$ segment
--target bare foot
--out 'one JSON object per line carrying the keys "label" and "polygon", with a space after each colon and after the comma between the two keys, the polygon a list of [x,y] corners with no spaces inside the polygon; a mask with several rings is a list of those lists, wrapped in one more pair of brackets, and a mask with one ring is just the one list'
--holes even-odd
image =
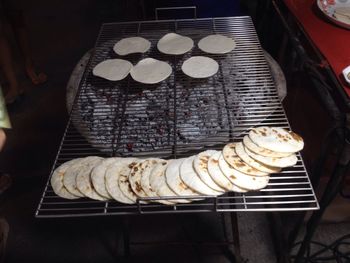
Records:
{"label": "bare foot", "polygon": [[16,89],[10,89],[5,96],[5,100],[6,104],[10,104],[14,103],[17,98],[19,94]]}

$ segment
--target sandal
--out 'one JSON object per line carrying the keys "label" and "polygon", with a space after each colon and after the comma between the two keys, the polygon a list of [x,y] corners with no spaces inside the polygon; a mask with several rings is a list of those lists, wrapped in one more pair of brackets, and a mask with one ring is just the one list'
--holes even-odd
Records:
{"label": "sandal", "polygon": [[28,77],[34,85],[37,85],[45,83],[47,80],[47,75],[45,73],[41,72],[37,73],[34,68],[27,68],[26,71]]}

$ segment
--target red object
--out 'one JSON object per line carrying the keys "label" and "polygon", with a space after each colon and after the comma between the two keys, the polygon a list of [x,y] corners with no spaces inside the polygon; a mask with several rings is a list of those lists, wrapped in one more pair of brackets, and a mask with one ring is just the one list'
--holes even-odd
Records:
{"label": "red object", "polygon": [[319,50],[327,60],[333,71],[349,97],[350,97],[350,86],[347,84],[342,75],[342,70],[350,65],[350,30],[342,28],[328,20],[318,8],[316,0],[284,0],[285,3],[294,16],[296,17],[313,43]]}

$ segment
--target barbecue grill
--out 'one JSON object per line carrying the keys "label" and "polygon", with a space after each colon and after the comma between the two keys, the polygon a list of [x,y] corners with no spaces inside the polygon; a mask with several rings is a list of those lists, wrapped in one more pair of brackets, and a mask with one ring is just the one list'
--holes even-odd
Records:
{"label": "barbecue grill", "polygon": [[[95,155],[106,157],[117,156],[125,156],[175,158],[185,157],[207,149],[221,150],[226,143],[241,140],[252,127],[263,125],[290,128],[262,49],[250,17],[230,17],[228,18],[215,18],[113,23],[103,24],[96,42],[94,52],[84,73],[52,171],[64,162],[74,158]],[[293,167],[286,168],[277,174],[272,174],[268,186],[260,191],[243,194],[235,194],[231,193],[216,197],[197,196],[201,201],[170,206],[155,203],[143,204],[141,200],[151,200],[157,198],[142,198],[134,205],[126,205],[111,201],[104,202],[85,199],[65,200],[55,195],[48,180],[36,212],[37,218],[170,213],[228,212],[239,211],[294,211],[318,209],[318,204],[301,156],[298,154],[298,163]],[[146,85],[135,82],[130,76],[120,82],[108,82],[92,75],[92,68],[103,60],[118,57],[113,52],[112,47],[118,40],[131,36],[141,36],[151,41],[152,47],[147,53],[126,56],[134,65],[141,59],[149,57],[168,62],[173,68],[172,75],[166,80],[156,85]],[[173,32],[190,37],[197,43],[202,38],[210,34],[221,34],[234,38],[238,44],[232,53],[221,55],[205,54],[196,47],[190,52],[182,56],[162,55],[156,48],[157,42],[165,33]],[[214,76],[204,80],[192,79],[181,72],[181,65],[188,57],[202,55],[215,59],[219,64],[219,72]]]}

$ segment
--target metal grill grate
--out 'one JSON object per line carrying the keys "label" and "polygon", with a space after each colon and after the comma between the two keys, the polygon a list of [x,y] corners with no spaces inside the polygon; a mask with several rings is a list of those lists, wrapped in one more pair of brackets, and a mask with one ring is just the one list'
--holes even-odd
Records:
{"label": "metal grill grate", "polygon": [[[178,158],[199,152],[204,149],[222,149],[223,145],[230,141],[240,141],[250,128],[261,125],[289,128],[289,124],[278,96],[269,68],[267,64],[252,22],[249,17],[234,17],[230,18],[136,22],[104,24],[101,29],[94,52],[80,85],[79,93],[73,107],[67,127],[53,169],[72,158],[92,155],[107,156],[125,156]],[[301,210],[318,209],[318,204],[300,155],[296,166],[285,169],[279,174],[272,174],[268,187],[258,192],[250,192],[246,194],[227,195],[188,204],[180,204],[173,206],[166,206],[154,203],[148,204],[123,205],[113,201],[103,202],[84,199],[71,201],[64,200],[56,196],[48,182],[36,213],[36,217],[56,217],[122,214],[200,212]],[[111,49],[115,43],[122,38],[136,35],[141,36],[151,41],[152,47],[148,53],[126,56],[134,64],[146,57],[152,57],[169,63],[173,69],[173,73],[168,79],[157,85],[143,85],[132,80],[130,76],[122,81],[113,83],[92,76],[92,68],[105,59],[118,57]],[[223,55],[213,55],[205,54],[196,47],[189,53],[178,57],[161,54],[156,47],[157,41],[167,32],[174,32],[191,37],[196,43],[205,36],[215,33],[233,37],[238,45],[233,52]],[[184,60],[195,55],[209,56],[218,61],[220,68],[218,74],[208,79],[201,80],[189,78],[181,72],[181,66]]]}

